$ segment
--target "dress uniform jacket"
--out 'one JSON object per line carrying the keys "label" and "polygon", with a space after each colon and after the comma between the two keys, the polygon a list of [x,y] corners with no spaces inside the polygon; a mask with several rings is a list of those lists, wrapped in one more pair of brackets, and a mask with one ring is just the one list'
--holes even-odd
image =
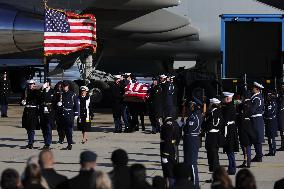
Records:
{"label": "dress uniform jacket", "polygon": [[279,115],[278,118],[279,118],[278,127],[279,131],[284,132],[284,94],[282,94],[279,98],[278,114]]}
{"label": "dress uniform jacket", "polygon": [[8,79],[5,80],[1,78],[0,85],[0,104],[3,105],[8,105],[8,95],[10,94],[11,88],[10,80]]}
{"label": "dress uniform jacket", "polygon": [[256,132],[256,143],[260,143],[264,142],[264,122],[263,118],[264,106],[264,100],[261,94],[259,93],[255,94],[251,97],[251,103],[252,103],[251,107],[251,111],[252,115],[251,114],[252,129],[253,127],[255,134]]}
{"label": "dress uniform jacket", "polygon": [[251,102],[252,101],[248,100],[244,102],[238,106],[237,113],[237,121],[239,136],[240,141],[240,145],[245,147],[250,146],[254,143],[255,143],[255,134],[252,128],[250,119],[251,113]]}
{"label": "dress uniform jacket", "polygon": [[223,127],[223,121],[222,110],[219,108],[213,108],[207,118],[205,122],[205,129],[206,133],[205,148],[208,149],[213,148],[217,148],[224,145],[224,139],[220,133],[220,132]]}
{"label": "dress uniform jacket", "polygon": [[277,122],[277,104],[276,99],[273,99],[269,100],[267,105],[266,106],[265,111],[266,109],[265,116],[266,121],[265,128],[265,133],[268,138],[273,138],[277,136],[277,131],[278,127]]}
{"label": "dress uniform jacket", "polygon": [[39,91],[35,89],[32,90],[28,89],[25,98],[26,102],[23,114],[22,121],[22,127],[28,130],[33,130],[40,129],[39,118],[39,114],[40,96]]}
{"label": "dress uniform jacket", "polygon": [[62,110],[61,119],[62,117],[64,121],[65,120],[69,121],[73,123],[74,121],[74,117],[79,115],[79,105],[77,97],[75,93],[69,90],[67,92],[63,92],[62,95]]}
{"label": "dress uniform jacket", "polygon": [[115,117],[119,117],[123,115],[122,113],[123,111],[123,96],[124,94],[122,90],[121,85],[115,84],[114,83],[111,87],[112,102],[112,106],[113,116]]}
{"label": "dress uniform jacket", "polygon": [[176,114],[175,99],[174,98],[176,97],[175,92],[175,87],[173,83],[169,82],[168,84],[167,82],[167,88],[168,86],[166,97],[166,105],[167,103],[166,116],[176,117],[175,113]]}
{"label": "dress uniform jacket", "polygon": [[52,126],[53,129],[55,129],[55,110],[56,106],[55,99],[56,101],[55,94],[55,90],[50,88],[47,92],[47,89],[43,89],[40,93],[40,119],[41,127],[45,127],[45,123],[49,122]]}
{"label": "dress uniform jacket", "polygon": [[236,117],[236,110],[232,101],[229,103],[224,105],[222,108],[224,123],[224,127],[222,130],[222,132],[226,139],[226,142],[224,147],[224,151],[227,152],[237,152],[239,151],[239,147],[238,132],[237,127],[235,123]]}
{"label": "dress uniform jacket", "polygon": [[155,117],[161,117],[162,113],[162,109],[161,105],[162,101],[161,94],[162,94],[162,90],[160,85],[153,85],[153,83],[148,91],[149,99],[148,97],[149,109],[149,114]]}
{"label": "dress uniform jacket", "polygon": [[78,118],[77,123],[78,130],[83,131],[90,131],[91,125],[91,117],[93,117],[93,110],[91,104],[92,106],[91,98],[88,96],[84,96],[86,97],[79,96],[78,99],[80,106],[80,113]]}

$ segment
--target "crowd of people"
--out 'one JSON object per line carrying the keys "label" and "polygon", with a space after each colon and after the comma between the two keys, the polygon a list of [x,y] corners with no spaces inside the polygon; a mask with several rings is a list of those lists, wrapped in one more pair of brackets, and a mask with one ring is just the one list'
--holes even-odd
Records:
{"label": "crowd of people", "polygon": [[[20,175],[17,170],[9,168],[3,171],[1,177],[1,189],[76,189],[80,188],[89,189],[194,189],[196,188],[193,183],[191,177],[190,169],[186,164],[182,163],[175,164],[174,169],[174,182],[172,186],[168,187],[167,182],[162,176],[156,176],[152,178],[152,184],[147,181],[146,167],[141,164],[136,164],[128,165],[128,155],[126,151],[122,149],[118,149],[112,152],[111,158],[113,169],[108,173],[96,169],[97,163],[97,154],[91,151],[85,151],[81,152],[79,161],[80,165],[80,169],[78,175],[69,179],[65,176],[58,173],[55,169],[55,159],[51,150],[44,150],[40,152],[39,156],[31,156],[28,160],[24,172]],[[233,187],[232,181],[223,167],[219,167],[212,173],[212,180],[211,189],[257,189],[256,181],[254,175],[247,169],[241,169],[236,176],[235,187]],[[278,189],[283,188],[284,179],[275,183],[274,189]]]}

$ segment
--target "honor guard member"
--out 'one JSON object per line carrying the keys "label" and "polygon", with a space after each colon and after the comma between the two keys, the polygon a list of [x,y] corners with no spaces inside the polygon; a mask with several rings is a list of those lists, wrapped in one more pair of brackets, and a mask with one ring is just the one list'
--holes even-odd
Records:
{"label": "honor guard member", "polygon": [[174,183],[174,174],[173,172],[174,166],[177,162],[176,149],[177,145],[179,142],[179,128],[178,124],[173,118],[169,117],[167,117],[164,121],[164,122],[161,128],[161,132],[160,139],[161,137],[160,147],[161,161],[164,178],[165,178],[169,187],[171,187]]}
{"label": "honor guard member", "polygon": [[67,140],[68,145],[66,149],[69,150],[71,150],[72,149],[73,139],[72,137],[74,124],[74,119],[77,120],[79,113],[79,106],[78,99],[75,93],[69,90],[69,85],[70,85],[68,81],[64,81],[63,84],[63,90],[62,97],[62,101],[57,102],[57,106],[61,107],[62,109],[62,111],[60,117],[60,124],[64,125],[65,132]]}
{"label": "honor guard member", "polygon": [[91,117],[93,117],[93,111],[91,99],[89,95],[88,94],[89,88],[86,86],[81,86],[80,89],[80,96],[78,97],[80,108],[80,113],[78,118],[77,123],[78,130],[82,131],[82,139],[81,143],[83,144],[87,142],[88,140],[86,132],[90,131],[91,129]]}
{"label": "honor guard member", "polygon": [[167,79],[167,88],[168,86],[166,97],[167,110],[166,111],[166,116],[170,116],[174,118],[176,118],[176,109],[175,105],[176,99],[175,101],[176,96],[175,91],[175,87],[173,81],[173,80],[175,76],[168,76]]}
{"label": "honor guard member", "polygon": [[1,117],[9,117],[7,116],[8,104],[8,98],[11,90],[11,86],[10,81],[7,77],[7,72],[4,72],[3,75],[3,77],[1,77],[0,86],[0,97],[1,113]]}
{"label": "honor guard member", "polygon": [[276,144],[275,137],[277,137],[277,132],[278,128],[277,121],[277,111],[278,107],[277,106],[276,95],[275,95],[272,93],[268,93],[266,106],[265,109],[265,122],[266,120],[265,128],[265,132],[266,136],[268,139],[269,149],[269,153],[265,154],[265,156],[275,156],[276,150]]}
{"label": "honor guard member", "polygon": [[[165,74],[161,74],[163,75],[160,75],[160,81],[159,85],[160,85],[162,91],[161,96],[160,107],[162,111],[161,114],[161,120],[162,120],[166,118],[168,113],[168,106],[167,101],[168,87],[167,76]],[[161,122],[163,121],[159,121]]]}
{"label": "honor guard member", "polygon": [[158,85],[158,79],[155,77],[152,78],[153,82],[150,87],[148,91],[148,99],[147,99],[149,107],[149,117],[152,127],[152,134],[156,134],[156,132],[160,132],[160,124],[159,119],[161,116],[161,112],[162,112],[160,104],[161,104],[161,93],[162,91],[160,85]]}
{"label": "honor guard member", "polygon": [[209,112],[206,118],[204,126],[206,127],[204,129],[206,133],[205,143],[205,147],[207,151],[207,156],[209,167],[209,171],[213,173],[214,169],[220,166],[219,159],[218,150],[219,152],[219,147],[222,146],[224,141],[220,141],[222,136],[219,131],[223,128],[223,120],[222,111],[220,105],[221,101],[220,100],[216,98],[212,98],[211,100],[210,98],[210,105]]}
{"label": "honor guard member", "polygon": [[223,115],[224,124],[224,128],[222,132],[226,139],[224,147],[224,152],[226,152],[228,159],[229,163],[228,168],[228,174],[231,175],[235,175],[236,171],[236,165],[235,156],[234,152],[238,152],[239,150],[238,132],[237,127],[235,123],[236,117],[236,110],[234,106],[233,99],[234,93],[227,92],[223,92],[223,105],[222,109]]}
{"label": "honor guard member", "polygon": [[55,93],[54,89],[51,88],[51,81],[48,77],[43,85],[41,92],[40,99],[41,97],[40,114],[40,123],[43,135],[44,140],[44,144],[45,144],[43,148],[46,149],[50,149],[50,146],[52,142],[52,129],[54,128],[55,124],[55,110],[54,110],[56,105],[55,102]]}
{"label": "honor guard member", "polygon": [[39,122],[39,107],[40,101],[39,96],[39,92],[36,88],[36,86],[35,81],[31,79],[27,81],[28,86],[25,92],[24,97],[21,104],[25,106],[22,118],[22,127],[26,129],[28,137],[28,143],[27,148],[32,149],[33,147],[35,132],[36,129],[37,131],[40,127]]}
{"label": "honor guard member", "polygon": [[192,179],[194,184],[196,188],[199,188],[199,184],[198,169],[197,164],[199,148],[200,148],[200,137],[201,125],[203,121],[202,111],[201,109],[202,105],[201,101],[194,97],[193,96],[193,101],[190,102],[189,105],[190,116],[188,118],[184,127],[183,128],[184,134],[183,141],[184,159],[184,163],[189,167],[191,167],[192,173]]}
{"label": "honor guard member", "polygon": [[240,144],[243,152],[244,158],[243,164],[237,167],[240,168],[250,168],[251,160],[251,145],[254,143],[255,139],[255,135],[251,125],[250,117],[251,115],[251,99],[250,101],[251,96],[249,93],[245,93],[242,103],[237,106],[237,122],[239,134]]}
{"label": "honor guard member", "polygon": [[279,151],[284,151],[284,83],[282,83],[281,94],[279,96],[279,104],[278,109],[279,107],[278,116],[279,114],[278,119],[279,119],[278,122],[278,128],[280,132],[281,140],[281,145],[279,149],[276,150]]}
{"label": "honor guard member", "polygon": [[[61,120],[62,110],[62,106],[55,106],[55,122],[57,127],[57,131],[59,139],[57,143],[63,144],[65,136],[65,133],[64,124],[61,123],[60,118]],[[63,82],[61,81],[57,83],[55,87],[55,96],[56,102],[62,102],[63,84]]]}
{"label": "honor guard member", "polygon": [[252,127],[254,131],[256,134],[256,140],[254,145],[255,149],[256,155],[252,160],[252,162],[262,162],[262,155],[263,157],[262,150],[262,144],[264,141],[264,122],[263,118],[264,108],[264,100],[261,93],[261,89],[265,88],[260,84],[256,82],[255,81],[252,88],[252,92],[253,94],[251,98],[251,104],[252,102],[251,109],[251,113],[252,113],[251,117]]}

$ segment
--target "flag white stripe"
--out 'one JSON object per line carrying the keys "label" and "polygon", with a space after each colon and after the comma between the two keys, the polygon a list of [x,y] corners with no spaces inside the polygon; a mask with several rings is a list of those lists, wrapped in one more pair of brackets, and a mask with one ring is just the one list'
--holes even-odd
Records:
{"label": "flag white stripe", "polygon": [[70,26],[70,29],[83,29],[95,31],[97,30],[92,26]]}
{"label": "flag white stripe", "polygon": [[90,33],[69,33],[53,32],[46,32],[45,31],[44,36],[60,36],[58,37],[63,36],[77,36],[92,37],[97,35]]}
{"label": "flag white stripe", "polygon": [[85,23],[94,23],[95,25],[96,22],[90,19],[72,19],[68,18],[68,22],[73,23],[80,23],[84,22]]}
{"label": "flag white stripe", "polygon": [[45,52],[46,51],[53,50],[74,50],[79,48],[81,47],[78,46],[74,47],[44,47]]}
{"label": "flag white stripe", "polygon": [[52,39],[48,39],[44,40],[44,43],[63,43],[72,44],[76,43],[74,44],[81,43],[87,43],[96,45],[96,42],[91,40],[68,40]]}

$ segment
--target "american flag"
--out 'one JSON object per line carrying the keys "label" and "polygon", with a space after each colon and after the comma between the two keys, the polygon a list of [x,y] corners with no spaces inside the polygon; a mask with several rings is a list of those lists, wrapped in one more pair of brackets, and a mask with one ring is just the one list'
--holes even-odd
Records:
{"label": "american flag", "polygon": [[124,98],[125,96],[125,101],[145,101],[145,100],[147,97],[148,85],[143,83],[136,82],[134,83],[129,84],[125,87],[125,91]]}
{"label": "american flag", "polygon": [[64,55],[87,48],[92,49],[95,53],[97,44],[96,41],[96,20],[93,14],[89,14],[79,15],[74,13],[68,12],[64,12],[56,9],[46,8],[45,13],[45,20],[44,43],[44,52],[45,56],[57,54],[64,54]]}

